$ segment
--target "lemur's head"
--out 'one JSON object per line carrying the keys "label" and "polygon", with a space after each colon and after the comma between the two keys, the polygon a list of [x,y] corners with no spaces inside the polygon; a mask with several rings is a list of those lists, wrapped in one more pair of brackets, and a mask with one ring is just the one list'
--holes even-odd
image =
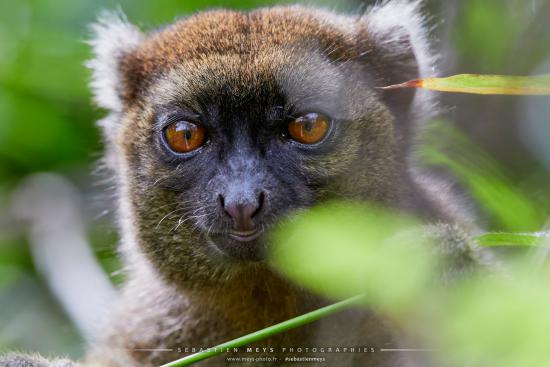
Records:
{"label": "lemur's head", "polygon": [[121,199],[121,215],[126,242],[137,243],[141,252],[172,281],[198,276],[227,274],[228,269],[242,268],[263,259],[266,248],[265,232],[287,214],[323,201],[338,198],[358,198],[394,204],[406,175],[405,153],[410,140],[409,130],[412,117],[422,105],[411,90],[386,93],[376,87],[413,79],[426,72],[430,63],[417,2],[387,2],[360,15],[346,16],[299,6],[267,8],[250,12],[212,11],[192,16],[146,35],[118,16],[105,16],[95,25],[94,58],[89,64],[93,71],[92,86],[98,105],[109,110],[109,116],[101,122],[107,145],[107,163],[116,173]]}

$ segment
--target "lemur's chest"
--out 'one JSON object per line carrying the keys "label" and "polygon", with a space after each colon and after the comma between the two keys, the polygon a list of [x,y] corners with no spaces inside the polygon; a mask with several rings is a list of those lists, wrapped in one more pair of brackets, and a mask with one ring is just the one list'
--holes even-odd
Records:
{"label": "lemur's chest", "polygon": [[[381,355],[380,348],[398,347],[393,337],[389,332],[390,328],[380,319],[363,309],[354,309],[345,311],[244,347],[226,350],[219,356],[203,362],[197,366],[219,366],[238,361],[240,366],[257,365],[260,359],[263,366],[301,366],[301,360],[308,366],[392,366],[391,361],[397,356]],[[265,291],[255,290],[246,297],[241,293],[239,302],[234,299],[238,292],[231,293],[231,300],[222,296],[212,297],[210,303],[191,304],[178,327],[165,335],[162,341],[164,351],[155,351],[140,357],[152,365],[159,365],[218,345],[225,342],[303,314],[322,306],[323,302],[314,296],[304,293],[298,294],[291,292],[283,293],[259,294]]]}

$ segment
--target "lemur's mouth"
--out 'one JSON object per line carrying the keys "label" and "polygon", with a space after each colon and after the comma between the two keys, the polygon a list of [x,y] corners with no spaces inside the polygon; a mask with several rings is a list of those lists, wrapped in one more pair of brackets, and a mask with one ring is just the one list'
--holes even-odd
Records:
{"label": "lemur's mouth", "polygon": [[249,242],[254,240],[258,238],[263,232],[263,231],[255,229],[254,230],[246,231],[236,231],[234,230],[229,233],[229,237],[237,241],[242,242]]}
{"label": "lemur's mouth", "polygon": [[240,231],[234,230],[224,233],[211,233],[207,236],[209,243],[227,256],[233,259],[243,261],[251,261],[255,262],[264,260],[266,253],[266,244],[261,238],[265,231],[258,229],[247,231]]}

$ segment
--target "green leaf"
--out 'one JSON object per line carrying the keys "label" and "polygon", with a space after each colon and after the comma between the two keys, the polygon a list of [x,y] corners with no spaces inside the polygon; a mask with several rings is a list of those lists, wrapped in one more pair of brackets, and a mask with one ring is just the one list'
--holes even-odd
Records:
{"label": "green leaf", "polygon": [[477,237],[476,240],[479,245],[487,247],[500,246],[528,246],[528,247],[540,245],[546,246],[550,245],[548,242],[550,238],[550,232],[539,232],[537,233],[488,233]]}
{"label": "green leaf", "polygon": [[296,215],[280,227],[273,236],[275,244],[272,254],[273,262],[278,269],[293,280],[321,294],[335,298],[342,298],[365,292],[370,305],[398,315],[408,308],[426,288],[432,273],[436,267],[428,251],[430,247],[425,239],[417,231],[419,223],[412,219],[375,206],[370,206],[348,203],[330,203]]}
{"label": "green leaf", "polygon": [[446,366],[459,367],[497,366],[502,367],[535,366],[544,366],[550,359],[550,340],[548,332],[550,328],[550,294],[547,290],[548,276],[538,273],[534,276],[517,273],[510,277],[487,277],[471,279],[446,294],[445,300],[440,300],[440,320],[432,313],[426,315],[426,321],[437,325],[438,330],[432,330],[432,344],[436,349],[441,360]]}
{"label": "green leaf", "polygon": [[493,95],[550,95],[550,75],[542,75],[529,77],[523,76],[483,75],[473,74],[462,74],[444,78],[427,78],[408,81],[401,84],[387,86],[382,89],[388,90],[410,88],[421,88],[435,91],[476,94]]}
{"label": "green leaf", "polygon": [[521,232],[539,230],[546,220],[541,208],[510,180],[496,161],[470,141],[466,136],[446,121],[435,121],[426,127],[422,137],[424,144],[416,151],[417,157],[425,164],[441,166],[449,169],[468,190],[488,216],[492,227],[500,231]]}

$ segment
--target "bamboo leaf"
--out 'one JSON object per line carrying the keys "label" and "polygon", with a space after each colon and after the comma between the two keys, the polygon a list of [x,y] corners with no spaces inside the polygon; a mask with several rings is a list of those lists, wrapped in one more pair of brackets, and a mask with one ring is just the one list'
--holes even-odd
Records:
{"label": "bamboo leaf", "polygon": [[491,95],[550,95],[550,74],[534,76],[513,76],[491,75],[465,74],[462,74],[444,78],[429,78],[412,80],[401,84],[387,86],[380,89],[388,90],[410,88],[419,88],[436,91],[447,92],[476,94]]}

